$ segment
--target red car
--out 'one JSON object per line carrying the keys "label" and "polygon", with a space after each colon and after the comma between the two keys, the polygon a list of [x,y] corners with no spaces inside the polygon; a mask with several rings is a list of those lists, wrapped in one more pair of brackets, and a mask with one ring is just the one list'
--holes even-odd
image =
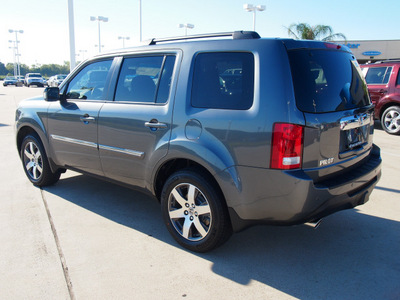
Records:
{"label": "red car", "polygon": [[375,106],[375,118],[380,120],[383,129],[390,134],[400,134],[400,78],[399,74],[400,64],[400,60],[388,60],[386,61],[378,62],[371,64],[362,65],[361,67],[365,76],[371,100]]}

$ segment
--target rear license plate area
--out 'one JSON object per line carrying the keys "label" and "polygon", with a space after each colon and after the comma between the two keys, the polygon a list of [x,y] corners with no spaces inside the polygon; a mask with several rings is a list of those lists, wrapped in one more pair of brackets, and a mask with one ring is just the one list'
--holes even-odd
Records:
{"label": "rear license plate area", "polygon": [[341,131],[341,152],[354,150],[360,148],[365,144],[368,142],[370,129],[370,125],[368,124],[366,125]]}

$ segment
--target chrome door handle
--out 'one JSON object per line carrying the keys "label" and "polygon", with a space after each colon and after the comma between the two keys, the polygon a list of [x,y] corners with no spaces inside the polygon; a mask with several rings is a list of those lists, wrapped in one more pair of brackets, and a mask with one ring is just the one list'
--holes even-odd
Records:
{"label": "chrome door handle", "polygon": [[162,129],[166,129],[168,127],[167,124],[158,122],[157,120],[152,120],[149,122],[145,122],[145,126],[148,127],[153,130]]}
{"label": "chrome door handle", "polygon": [[86,115],[80,117],[80,119],[84,124],[88,124],[93,121],[95,121],[95,118],[94,117],[90,117],[88,114],[84,114]]}

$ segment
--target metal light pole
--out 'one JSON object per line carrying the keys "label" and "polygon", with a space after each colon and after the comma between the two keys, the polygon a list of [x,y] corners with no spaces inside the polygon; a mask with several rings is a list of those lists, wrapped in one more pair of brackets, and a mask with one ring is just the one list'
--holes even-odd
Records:
{"label": "metal light pole", "polygon": [[79,50],[79,51],[82,55],[82,62],[85,58],[84,52],[85,53],[87,53],[87,50]]}
{"label": "metal light pole", "polygon": [[17,76],[17,71],[16,56],[16,52],[15,54],[16,49],[15,45],[15,41],[9,40],[9,44],[10,43],[13,45],[8,49],[12,49],[13,53],[13,60],[14,72],[14,76]]}
{"label": "metal light pole", "polygon": [[73,4],[73,0],[68,0],[68,6],[69,26],[69,31],[70,51],[70,71],[71,71],[75,68],[76,64],[75,44],[74,24],[74,15]]}
{"label": "metal light pole", "polygon": [[267,8],[266,7],[265,5],[257,5],[255,6],[251,4],[244,4],[243,7],[243,9],[249,12],[253,12],[253,31],[255,31],[256,25],[256,11],[263,11]]}
{"label": "metal light pole", "polygon": [[130,37],[126,37],[118,36],[119,41],[121,38],[123,42],[123,48],[125,48],[125,40],[130,40]]}
{"label": "metal light pole", "polygon": [[190,28],[188,29],[193,29],[194,27],[194,25],[192,24],[185,23],[187,24],[179,24],[178,27],[181,28],[185,28],[185,36],[187,36],[187,29]]}
{"label": "metal light pole", "polygon": [[139,0],[139,41],[142,42],[142,9],[141,0]]}
{"label": "metal light pole", "polygon": [[108,18],[106,17],[101,16],[95,17],[91,16],[90,19],[92,21],[96,21],[97,19],[98,23],[98,31],[99,47],[99,54],[101,51],[101,47],[102,47],[101,43],[100,34],[100,24],[101,20],[103,22],[108,22]]}
{"label": "metal light pole", "polygon": [[22,30],[15,30],[9,29],[9,33],[15,33],[15,53],[17,64],[17,76],[20,76],[20,67],[19,58],[18,43],[19,43],[18,38],[18,33],[20,33],[21,34],[25,32]]}

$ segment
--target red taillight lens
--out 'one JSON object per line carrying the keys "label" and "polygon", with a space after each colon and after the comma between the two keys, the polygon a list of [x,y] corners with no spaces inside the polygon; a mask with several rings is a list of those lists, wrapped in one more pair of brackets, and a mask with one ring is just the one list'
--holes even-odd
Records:
{"label": "red taillight lens", "polygon": [[283,123],[275,123],[274,125],[272,139],[272,145],[271,160],[270,167],[274,169],[292,169],[301,168],[302,164],[303,136],[303,126],[293,124]]}
{"label": "red taillight lens", "polygon": [[332,43],[324,43],[326,47],[326,48],[331,49],[339,49],[337,50],[341,49],[341,45],[336,44]]}

